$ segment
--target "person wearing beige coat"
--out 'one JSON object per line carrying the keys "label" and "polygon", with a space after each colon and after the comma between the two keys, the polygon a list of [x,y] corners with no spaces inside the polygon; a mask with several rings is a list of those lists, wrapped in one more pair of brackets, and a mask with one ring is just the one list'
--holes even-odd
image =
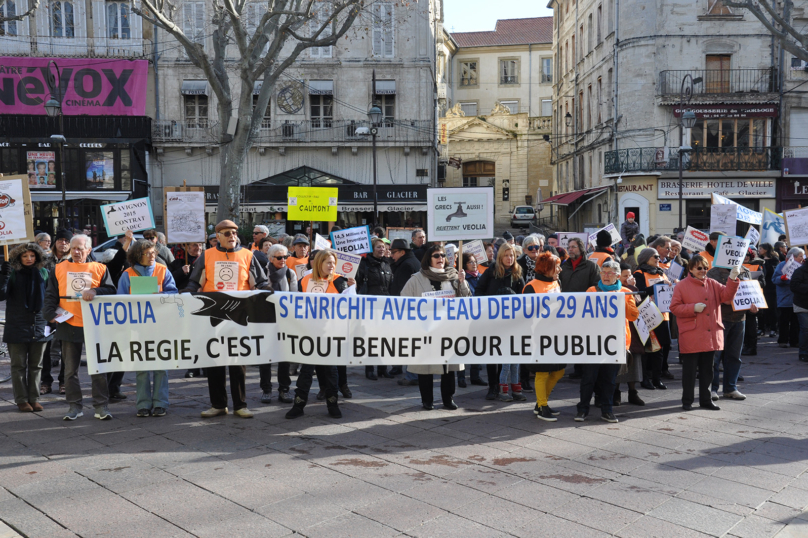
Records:
{"label": "person wearing beige coat", "polygon": [[[470,297],[472,294],[465,280],[465,275],[463,271],[459,272],[452,267],[446,267],[446,256],[444,248],[439,245],[433,245],[426,251],[421,263],[421,271],[410,278],[400,294],[403,297],[422,297],[424,293],[428,293],[443,290],[452,292],[455,297]],[[444,408],[451,410],[458,409],[453,400],[455,389],[455,372],[465,369],[463,364],[441,364],[427,365],[420,364],[408,366],[407,371],[418,375],[419,387],[421,394],[423,407],[428,410],[433,409],[433,375],[441,375],[441,394]]]}

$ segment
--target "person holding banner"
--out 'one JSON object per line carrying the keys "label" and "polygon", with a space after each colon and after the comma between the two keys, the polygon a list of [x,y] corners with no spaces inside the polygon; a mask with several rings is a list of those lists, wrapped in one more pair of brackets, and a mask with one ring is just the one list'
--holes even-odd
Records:
{"label": "person holding banner", "polygon": [[688,264],[689,276],[675,286],[670,308],[671,312],[677,317],[679,329],[679,349],[682,362],[682,381],[683,387],[682,402],[683,410],[688,411],[692,410],[697,373],[698,373],[700,407],[710,410],[721,409],[712,401],[710,388],[713,378],[712,374],[715,352],[724,349],[724,334],[720,304],[731,304],[739,285],[738,276],[742,269],[740,265],[731,270],[726,286],[706,276],[710,266],[709,261],[701,255],[694,255]]}
{"label": "person holding banner", "polygon": [[[73,421],[83,416],[82,395],[78,374],[84,340],[83,319],[79,300],[91,301],[98,295],[114,295],[116,291],[109,272],[103,264],[87,260],[92,248],[91,238],[82,234],[72,235],[70,242],[71,259],[58,264],[49,277],[44,301],[43,314],[46,320],[56,324],[58,315],[63,321],[57,325],[55,338],[62,342],[62,357],[65,366],[66,398],[70,408],[64,417],[65,421]],[[93,403],[95,410],[95,419],[106,420],[113,418],[108,409],[109,394],[106,374],[91,375]],[[62,315],[57,312],[58,307],[67,313]]]}
{"label": "person holding banner", "polygon": [[[157,281],[157,293],[176,294],[178,290],[172,275],[164,265],[156,263],[156,250],[152,241],[138,240],[128,247],[127,256],[127,261],[130,266],[120,277],[117,289],[119,295],[127,295],[131,293],[132,279],[139,277],[155,277]],[[137,388],[136,416],[141,418],[150,416],[161,417],[165,415],[169,402],[169,385],[167,371],[163,370],[141,371],[136,372]]]}
{"label": "person holding banner", "polygon": [[[338,406],[337,375],[336,366],[301,364],[299,375],[297,381],[293,406],[285,416],[288,420],[302,417],[307,403],[314,373],[316,373],[321,390],[325,395],[328,414],[333,418],[341,418],[342,414]],[[300,282],[300,291],[307,293],[325,293],[340,294],[350,286],[355,286],[357,282],[353,279],[347,279],[335,272],[337,264],[337,258],[334,252],[328,248],[317,252],[311,263],[312,272],[304,277]]]}
{"label": "person holding banner", "polygon": [[772,280],[776,287],[779,330],[778,343],[780,348],[799,347],[799,324],[793,308],[793,295],[790,285],[790,278],[786,266],[793,266],[794,262],[801,265],[804,260],[804,250],[793,246],[787,253],[785,261],[779,263],[775,270]]}
{"label": "person holding banner", "polygon": [[20,412],[38,412],[44,409],[39,402],[42,362],[45,349],[52,337],[45,334],[46,320],[43,314],[44,298],[48,272],[44,267],[46,256],[44,251],[35,243],[26,243],[16,247],[9,252],[8,260],[3,262],[0,268],[0,301],[6,301],[6,323],[2,341],[7,344],[9,354],[11,361],[11,376],[14,401]]}
{"label": "person holding banner", "polygon": [[710,233],[709,238],[709,243],[705,247],[705,251],[700,252],[699,255],[703,257],[709,264],[711,268],[712,266],[715,255],[715,249],[717,248],[718,242],[719,237],[728,235],[726,233],[717,231]]}
{"label": "person holding banner", "polygon": [[602,267],[604,262],[608,260],[615,260],[615,255],[614,251],[611,247],[612,236],[607,230],[600,230],[596,236],[596,246],[595,251],[588,256],[589,260],[594,262],[600,267]]}
{"label": "person holding banner", "polygon": [[[574,237],[569,239],[568,244],[569,259],[562,261],[559,279],[561,286],[563,292],[584,292],[591,287],[596,285],[600,280],[600,269],[597,264],[585,258],[586,249],[583,242],[580,238]],[[574,371],[570,376],[571,379],[582,379],[583,373],[580,364],[574,366]]]}
{"label": "person holding banner", "polygon": [[[301,265],[307,265],[309,262],[309,252],[310,242],[305,236],[299,235],[293,239],[291,248],[292,250],[292,255],[290,255],[286,262],[287,267],[294,271],[296,266]],[[305,292],[305,289],[300,290]]]}
{"label": "person holding banner", "polygon": [[[661,382],[661,377],[672,378],[667,366],[667,359],[671,346],[671,342],[669,322],[670,317],[668,312],[663,312],[662,316],[664,321],[652,331],[651,338],[655,338],[661,347],[658,351],[647,352],[644,356],[647,362],[644,368],[643,380],[641,386],[647,390],[664,390],[668,387]],[[636,286],[640,292],[645,292],[653,297],[654,292],[653,286],[657,284],[671,284],[663,269],[658,266],[661,258],[658,248],[649,248],[643,250],[638,257],[639,266],[633,276],[636,282]],[[649,381],[647,374],[648,370],[652,375]]]}
{"label": "person holding banner", "polygon": [[[752,311],[751,315],[747,315],[745,320],[744,343],[744,348],[741,355],[748,356],[757,356],[758,326],[758,310],[756,306]],[[762,290],[765,285],[766,279],[765,261],[757,256],[757,250],[753,244],[749,246],[743,265],[750,273],[760,273],[757,279]],[[751,275],[746,278],[753,278]]]}
{"label": "person holding banner", "polygon": [[[446,253],[443,246],[433,243],[425,252],[422,260],[420,272],[413,275],[407,283],[401,293],[401,297],[411,297],[434,296],[435,292],[442,292],[447,297],[470,297],[471,293],[465,281],[465,275],[463,271],[458,272],[455,268],[446,266]],[[418,379],[423,408],[427,410],[434,410],[433,375],[441,375],[440,389],[444,408],[455,411],[458,407],[452,399],[455,392],[455,372],[465,368],[462,364],[444,364],[426,365],[420,364],[406,367],[408,372],[418,375]]]}
{"label": "person holding banner", "polygon": [[[766,277],[763,286],[764,297],[769,308],[761,309],[759,313],[759,322],[760,336],[764,335],[767,329],[769,332],[769,337],[773,338],[777,336],[777,310],[775,306],[777,304],[776,291],[776,286],[771,278]],[[769,243],[762,243],[758,248],[759,255],[764,261],[765,275],[774,275],[776,268],[780,261],[779,257],[774,251],[773,246]]]}
{"label": "person holding banner", "polygon": [[[196,292],[216,292],[239,291],[255,289],[270,289],[265,272],[251,251],[238,245],[237,225],[229,220],[223,220],[215,226],[217,246],[201,253],[199,258],[194,265],[185,291]],[[226,380],[229,371],[231,394],[235,415],[241,418],[253,418],[253,414],[247,409],[246,398],[246,366],[230,365],[207,368],[208,387],[212,407],[200,415],[205,419],[228,414]]]}
{"label": "person holding banner", "polygon": [[[390,296],[389,288],[393,280],[393,273],[386,257],[386,246],[385,239],[377,237],[371,240],[372,252],[362,258],[356,275],[357,293],[361,295]],[[365,366],[365,374],[367,379],[376,381],[380,377],[391,379],[395,377],[387,372],[387,366],[381,365],[376,367],[377,373],[374,373],[374,366]]]}

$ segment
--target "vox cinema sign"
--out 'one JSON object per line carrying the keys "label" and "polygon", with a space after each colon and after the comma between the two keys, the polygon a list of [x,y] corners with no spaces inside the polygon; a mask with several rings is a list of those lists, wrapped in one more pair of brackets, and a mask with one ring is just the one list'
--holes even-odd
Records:
{"label": "vox cinema sign", "polygon": [[[63,113],[67,115],[110,115],[145,116],[145,110],[148,74],[148,60],[74,59],[58,58],[59,75],[53,67],[50,71],[61,88]],[[0,114],[21,114],[42,115],[46,114],[43,104],[51,96],[47,81],[49,58],[0,57]]]}

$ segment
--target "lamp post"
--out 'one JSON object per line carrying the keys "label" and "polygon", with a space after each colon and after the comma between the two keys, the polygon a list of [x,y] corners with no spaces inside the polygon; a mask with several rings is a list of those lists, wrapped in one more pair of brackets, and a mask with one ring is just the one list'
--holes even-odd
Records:
{"label": "lamp post", "polygon": [[[47,80],[51,94],[49,99],[44,105],[46,112],[49,117],[59,117],[59,134],[50,136],[52,140],[59,144],[59,149],[61,176],[61,182],[62,202],[60,212],[63,226],[67,229],[66,192],[66,178],[64,156],[64,147],[66,143],[66,139],[64,135],[63,116],[61,104],[63,99],[61,81],[61,75],[57,64],[52,60],[48,62]],[[58,77],[58,85],[55,81],[51,72],[51,63],[55,69]]]}
{"label": "lamp post", "polygon": [[370,132],[372,136],[372,155],[373,177],[373,191],[374,213],[374,226],[378,225],[379,220],[378,213],[377,184],[377,164],[376,143],[376,139],[378,132],[378,126],[382,118],[382,111],[378,104],[374,103],[369,110],[368,114],[371,124]]}
{"label": "lamp post", "polygon": [[690,146],[685,147],[683,144],[683,134],[684,128],[691,129],[695,125],[696,119],[695,113],[691,110],[683,111],[682,107],[689,102],[692,97],[694,85],[702,82],[702,77],[693,78],[690,74],[686,74],[683,79],[681,87],[679,107],[680,111],[679,128],[678,182],[679,192],[679,231],[683,231],[683,158],[685,154],[693,150]]}

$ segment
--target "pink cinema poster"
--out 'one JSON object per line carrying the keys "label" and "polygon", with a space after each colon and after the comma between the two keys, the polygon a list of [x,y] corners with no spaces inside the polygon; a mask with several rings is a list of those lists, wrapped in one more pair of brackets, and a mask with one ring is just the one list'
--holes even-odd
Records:
{"label": "pink cinema poster", "polygon": [[[51,66],[51,71],[62,90],[63,100],[62,106],[64,115],[109,115],[144,116],[148,78],[148,60],[74,59],[59,58],[55,60],[62,78],[59,84],[56,70]],[[45,115],[44,103],[51,97],[46,76],[50,58],[0,57],[0,114],[22,114]]]}

